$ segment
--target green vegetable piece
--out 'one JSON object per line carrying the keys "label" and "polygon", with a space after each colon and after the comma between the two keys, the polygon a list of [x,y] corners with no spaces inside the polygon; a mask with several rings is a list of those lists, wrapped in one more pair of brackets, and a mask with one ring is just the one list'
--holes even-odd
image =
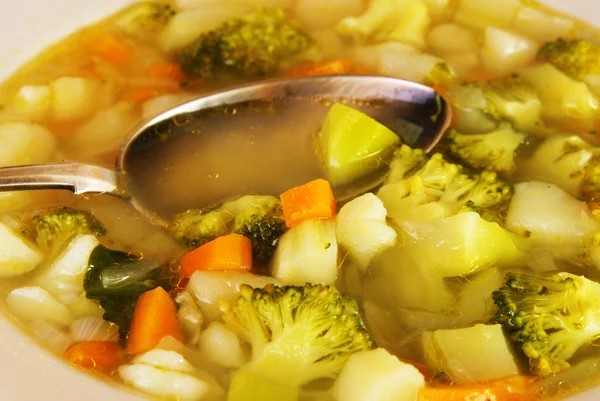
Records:
{"label": "green vegetable piece", "polygon": [[583,39],[575,39],[569,40],[560,38],[554,41],[546,43],[542,46],[538,54],[538,60],[549,62],[566,74],[575,79],[585,81],[588,76],[600,74],[600,47],[591,41]]}
{"label": "green vegetable piece", "polygon": [[184,71],[191,75],[210,77],[220,74],[225,74],[247,78],[264,76],[277,70],[285,60],[294,56],[307,49],[312,41],[297,21],[291,18],[282,8],[259,8],[257,11],[237,19],[228,20],[215,30],[203,34],[191,44],[183,49],[180,57]]}
{"label": "green vegetable piece", "polygon": [[123,31],[129,34],[140,37],[147,36],[151,34],[156,34],[158,30],[162,29],[176,13],[174,9],[167,3],[159,3],[152,1],[142,1],[127,9],[117,18],[116,23]]}
{"label": "green vegetable piece", "polygon": [[388,128],[367,115],[357,110],[336,102],[330,109],[323,126],[317,137],[317,147],[326,178],[335,186],[344,185],[375,171],[392,155],[394,145],[400,143],[400,138]]}
{"label": "green vegetable piece", "polygon": [[502,324],[511,341],[515,343],[529,360],[530,370],[535,374],[541,376],[551,376],[570,367],[569,361],[579,349],[589,344],[600,336],[600,284],[581,276],[564,273],[560,273],[546,277],[523,273],[510,273],[506,275],[505,286],[493,293],[493,299],[499,309],[494,318],[496,322]]}
{"label": "green vegetable piece", "polygon": [[[339,292],[335,287],[322,285],[290,286],[277,287],[269,285],[262,289],[255,289],[245,284],[240,287],[240,296],[235,303],[222,303],[223,321],[226,327],[233,331],[252,347],[252,358],[243,368],[246,374],[259,378],[269,378],[272,383],[271,390],[274,394],[284,386],[299,388],[303,385],[317,379],[335,377],[352,354],[363,350],[372,349],[374,345],[362,321],[357,302],[352,298]],[[245,378],[238,379],[243,383],[249,381],[250,388],[239,388],[239,383],[234,386],[237,394],[255,390],[260,395],[265,393],[267,384],[261,381],[251,380]],[[251,399],[258,399],[253,395]],[[292,393],[286,390],[286,394]]]}
{"label": "green vegetable piece", "polygon": [[22,230],[24,234],[35,239],[40,248],[51,257],[56,256],[67,244],[72,239],[79,234],[90,234],[100,238],[106,234],[106,230],[100,221],[87,212],[66,207],[52,208],[39,211],[30,220],[23,224]]}
{"label": "green vegetable piece", "polygon": [[92,252],[89,259],[88,268],[84,280],[84,287],[87,298],[97,300],[105,311],[103,318],[118,325],[121,339],[126,339],[138,296],[145,292],[160,286],[169,291],[170,272],[155,261],[146,259],[141,259],[133,256],[129,253],[109,249],[102,245],[98,245]]}

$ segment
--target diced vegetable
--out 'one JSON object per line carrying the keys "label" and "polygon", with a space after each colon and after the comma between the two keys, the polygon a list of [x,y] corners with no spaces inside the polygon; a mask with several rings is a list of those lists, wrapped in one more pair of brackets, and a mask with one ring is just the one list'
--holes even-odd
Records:
{"label": "diced vegetable", "polygon": [[574,27],[574,21],[561,17],[548,15],[544,11],[525,6],[521,6],[516,15],[513,26],[518,32],[540,42],[549,42],[568,35]]}
{"label": "diced vegetable", "polygon": [[28,326],[28,328],[31,332],[34,338],[35,338],[51,350],[57,354],[62,355],[72,343],[72,339],[65,332],[54,325],[42,320],[33,320]]}
{"label": "diced vegetable", "polygon": [[490,25],[502,28],[510,25],[520,4],[520,0],[461,0],[458,8],[454,17],[456,22],[474,28],[484,28]]}
{"label": "diced vegetable", "polygon": [[3,145],[0,148],[0,167],[23,164],[32,164],[49,162],[56,148],[56,140],[52,133],[42,126],[34,124],[21,122],[14,122],[10,123],[5,123],[0,125],[0,141]]}
{"label": "diced vegetable", "polygon": [[570,195],[562,189],[554,185],[542,182],[533,181],[520,183],[515,186],[515,191],[506,218],[505,226],[509,230],[528,237],[530,241],[552,243],[579,243],[589,238],[600,228],[599,224],[591,214],[587,205]]}
{"label": "diced vegetable", "polygon": [[377,254],[394,245],[397,237],[396,231],[387,225],[386,220],[387,213],[382,201],[370,192],[351,201],[342,207],[336,219],[336,236],[339,244],[345,248],[353,259],[365,270],[371,261]]}
{"label": "diced vegetable", "polygon": [[432,47],[437,54],[447,55],[448,54],[458,53],[464,58],[468,53],[473,53],[477,52],[479,47],[474,33],[470,30],[462,26],[455,24],[441,24],[432,28],[427,35],[427,39],[428,45]]}
{"label": "diced vegetable", "polygon": [[73,315],[66,306],[59,302],[48,292],[42,288],[38,287],[22,287],[11,291],[6,298],[6,303],[9,311],[19,318],[28,321],[41,320],[61,326],[68,326],[74,319]]}
{"label": "diced vegetable", "polygon": [[596,119],[599,113],[600,103],[585,83],[577,81],[569,77],[550,64],[543,64],[525,68],[520,74],[527,82],[537,90],[543,105],[543,114],[548,118],[566,125],[566,128],[574,130],[585,131],[595,128]]}
{"label": "diced vegetable", "polygon": [[268,284],[281,285],[280,281],[272,277],[252,274],[244,271],[229,271],[225,272],[209,271],[196,271],[192,275],[186,289],[186,291],[192,294],[201,310],[206,315],[207,319],[213,320],[218,318],[220,314],[218,305],[220,301],[233,301],[239,294],[239,289],[242,284],[246,284],[256,288],[262,288]]}
{"label": "diced vegetable", "polygon": [[87,316],[78,319],[73,322],[70,327],[70,334],[73,340],[77,342],[106,341],[118,341],[119,337],[118,331],[118,327],[113,323],[106,321],[100,317],[94,316]]}
{"label": "diced vegetable", "polygon": [[147,292],[141,295],[138,299],[132,321],[126,350],[128,354],[137,355],[147,351],[155,347],[164,336],[171,336],[179,341],[183,341],[183,337],[177,316],[176,307],[174,302],[166,291],[162,287],[158,287],[153,290]]}
{"label": "diced vegetable", "polygon": [[148,76],[155,78],[166,79],[170,79],[179,82],[184,81],[186,77],[181,68],[180,64],[170,62],[158,61],[159,62],[154,62],[149,65],[146,71]]}
{"label": "diced vegetable", "polygon": [[202,330],[202,326],[204,322],[204,316],[199,306],[196,301],[196,297],[188,291],[183,291],[175,297],[175,301],[178,306],[178,318],[185,338],[188,344],[195,346],[199,343]]}
{"label": "diced vegetable", "polygon": [[431,20],[427,6],[418,1],[414,1],[407,4],[403,9],[396,23],[396,27],[391,32],[388,37],[388,40],[394,41],[398,41],[412,45],[422,50],[425,46],[425,36],[426,32],[429,27]]}
{"label": "diced vegetable", "polygon": [[69,348],[65,354],[65,358],[73,364],[82,368],[95,371],[100,373],[109,374],[119,367],[124,360],[121,348],[117,342],[99,341],[91,341],[89,342],[81,342]]}
{"label": "diced vegetable", "polygon": [[331,108],[317,137],[317,149],[325,175],[333,186],[337,186],[347,184],[376,170],[392,156],[393,146],[400,142],[400,138],[392,130],[360,111],[336,102]]}
{"label": "diced vegetable", "polygon": [[4,224],[0,222],[0,277],[8,277],[21,275],[31,271],[37,267],[43,260],[43,254],[32,244]]}
{"label": "diced vegetable", "polygon": [[308,283],[316,284],[321,283],[333,285],[337,277],[337,260],[338,248],[335,231],[336,227],[335,220],[310,219],[306,220],[287,231],[280,239],[271,263],[271,270],[272,276],[278,279],[285,285],[304,285]]}
{"label": "diced vegetable", "polygon": [[75,120],[87,117],[92,114],[95,108],[99,87],[99,83],[91,79],[79,77],[63,77],[55,80],[50,83],[50,87],[52,91],[52,115],[56,120],[63,121]]}
{"label": "diced vegetable", "polygon": [[196,270],[223,271],[239,270],[248,271],[252,269],[252,244],[250,239],[239,234],[232,233],[228,235],[219,237],[199,247],[183,256],[180,261],[181,267],[179,273],[181,277],[190,277]]}
{"label": "diced vegetable", "polygon": [[364,0],[297,0],[294,9],[294,13],[301,23],[308,29],[321,28],[328,27],[337,23],[342,19],[349,16],[354,16],[359,14],[364,10],[366,1]]}
{"label": "diced vegetable", "polygon": [[15,95],[9,105],[10,110],[13,110],[25,117],[35,120],[46,118],[50,110],[51,102],[51,92],[49,87],[45,85],[28,85],[20,88]]}
{"label": "diced vegetable", "polygon": [[479,214],[472,212],[464,212],[451,217],[422,223],[414,222],[400,222],[405,240],[405,249],[412,255],[414,259],[433,270],[442,277],[460,276],[470,274],[498,263],[502,265],[512,265],[521,260],[523,256],[517,248],[510,233],[497,224],[484,220]]}
{"label": "diced vegetable", "polygon": [[336,202],[329,182],[322,179],[318,179],[308,183],[288,190],[280,196],[284,215],[287,227],[291,228],[308,219],[329,219],[335,217],[336,211]]}
{"label": "diced vegetable", "polygon": [[409,52],[387,52],[382,54],[379,60],[378,73],[391,76],[420,83],[424,83],[426,79],[439,64],[443,64],[443,60],[436,56],[430,54]]}
{"label": "diced vegetable", "polygon": [[525,37],[500,29],[493,27],[489,27],[485,29],[484,38],[484,43],[481,52],[482,63],[486,70],[492,75],[503,75],[529,64],[535,60],[539,47],[537,43]]}
{"label": "diced vegetable", "polygon": [[126,64],[132,60],[134,54],[131,46],[122,40],[107,32],[103,31],[97,31],[91,33],[86,39],[86,43],[91,51],[93,52],[104,60],[112,64],[119,65]]}
{"label": "diced vegetable", "polygon": [[520,372],[507,341],[504,336],[501,325],[487,325],[479,324],[472,327],[449,330],[438,330],[432,333],[424,333],[423,338],[423,350],[428,367],[438,373],[443,372],[458,384],[465,384],[490,381],[516,375]]}
{"label": "diced vegetable", "polygon": [[248,5],[237,4],[234,6],[225,2],[212,3],[209,7],[203,7],[196,9],[186,10],[179,13],[169,20],[168,24],[158,37],[158,41],[162,50],[168,52],[179,50],[185,47],[191,43],[202,34],[217,28],[224,22],[229,19],[239,17],[249,12],[253,9]]}
{"label": "diced vegetable", "polygon": [[213,322],[203,331],[200,337],[199,345],[204,354],[208,356],[211,360],[221,366],[229,368],[240,368],[248,359],[248,352],[243,348],[238,336],[219,322]]}
{"label": "diced vegetable", "polygon": [[287,77],[302,77],[311,76],[334,75],[344,75],[354,73],[354,68],[351,60],[345,59],[330,61],[320,63],[316,63],[307,65],[303,65],[290,69],[286,74]]}
{"label": "diced vegetable", "polygon": [[531,399],[530,393],[532,386],[530,377],[520,375],[518,376],[513,376],[493,381],[475,385],[467,385],[444,387],[426,387],[420,390],[418,397],[418,401],[454,401],[477,400],[514,401],[525,401]]}
{"label": "diced vegetable", "polygon": [[88,261],[92,252],[99,243],[94,235],[90,235],[80,234],[70,241],[67,246],[54,262],[40,273],[36,279],[36,283],[56,296],[69,293],[74,293],[78,294],[84,291],[83,286],[84,277],[88,267]]}
{"label": "diced vegetable", "polygon": [[584,174],[581,173],[594,154],[591,145],[578,136],[564,136],[554,135],[544,140],[536,149],[532,156],[523,162],[522,166],[522,176],[527,179],[532,180],[539,180],[551,183],[559,186],[574,196],[579,196]]}
{"label": "diced vegetable", "polygon": [[127,102],[119,102],[111,107],[97,112],[86,122],[79,127],[69,138],[69,145],[79,151],[81,155],[100,155],[119,149],[123,141],[130,135],[132,130],[136,123],[135,109],[133,105]]}
{"label": "diced vegetable", "polygon": [[352,355],[342,370],[334,385],[334,399],[341,401],[382,401],[386,400],[403,401],[415,401],[419,390],[425,386],[424,376],[412,365],[402,362],[383,348],[373,350],[360,352]]}
{"label": "diced vegetable", "polygon": [[423,3],[428,7],[430,15],[434,21],[442,20],[446,19],[447,15],[451,12],[449,5],[451,4],[450,0],[422,0]]}
{"label": "diced vegetable", "polygon": [[203,380],[197,376],[194,368],[179,353],[157,349],[136,357],[131,364],[119,367],[118,372],[122,379],[136,388],[149,394],[161,397],[168,397],[183,401],[196,401],[222,392],[216,383]]}

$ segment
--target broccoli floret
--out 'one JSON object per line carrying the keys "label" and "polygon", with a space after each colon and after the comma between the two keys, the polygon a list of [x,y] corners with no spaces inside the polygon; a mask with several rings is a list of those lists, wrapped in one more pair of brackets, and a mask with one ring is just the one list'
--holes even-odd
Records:
{"label": "broccoli floret", "polygon": [[230,231],[228,228],[229,223],[233,220],[234,216],[225,215],[215,210],[205,211],[198,209],[192,209],[174,216],[172,224],[168,226],[173,238],[186,245],[192,247],[197,247],[211,241],[220,236],[227,235]]}
{"label": "broccoli floret", "polygon": [[529,133],[541,132],[545,130],[542,120],[542,103],[536,91],[529,85],[518,75],[513,75],[506,78],[485,83],[482,87],[485,96],[490,106],[492,114],[509,121],[518,129]]}
{"label": "broccoli floret", "polygon": [[165,26],[168,22],[176,13],[174,9],[169,4],[146,1],[137,4],[126,10],[119,16],[116,22],[119,27],[124,31],[129,34],[138,36],[156,32]]}
{"label": "broccoli floret", "polygon": [[529,133],[545,133],[546,128],[542,120],[542,103],[534,88],[529,85],[517,74],[506,78],[487,82],[471,82],[454,87],[449,92],[456,115],[455,127],[460,131],[469,134],[477,134],[486,133],[497,129],[502,120],[506,120],[513,124],[516,129]]}
{"label": "broccoli floret", "polygon": [[51,256],[57,255],[67,244],[72,238],[79,234],[90,234],[100,238],[106,234],[106,230],[102,223],[88,212],[65,207],[47,209],[37,212],[30,220],[25,222],[22,229],[23,233],[32,238],[45,253]]}
{"label": "broccoli floret", "polygon": [[[513,191],[512,186],[502,180],[493,172],[484,172],[480,174],[468,173],[463,166],[449,161],[440,153],[433,154],[428,160],[421,150],[414,150],[404,145],[396,151],[390,166],[390,173],[378,194],[384,203],[390,215],[410,220],[416,218],[421,221],[451,216],[462,211],[476,211],[485,219],[496,222],[501,222]],[[421,218],[416,210],[422,207],[423,212]]]}
{"label": "broccoli floret", "polygon": [[407,178],[424,165],[427,161],[427,157],[422,149],[413,149],[406,145],[401,145],[395,152],[392,161],[390,162],[389,171],[385,182],[386,184],[399,182]]}
{"label": "broccoli floret", "polygon": [[575,79],[582,81],[586,81],[591,76],[600,74],[600,47],[590,41],[582,39],[567,40],[562,37],[552,42],[545,43],[541,48],[538,54],[538,60],[549,62],[564,73]]}
{"label": "broccoli floret", "polygon": [[516,167],[515,161],[518,149],[522,144],[526,142],[528,136],[523,133],[517,132],[508,124],[501,124],[498,129],[488,133],[471,135],[462,133],[454,129],[449,130],[447,148],[451,154],[467,166],[478,169],[485,169],[507,174],[512,173]]}
{"label": "broccoli floret", "polygon": [[305,50],[311,45],[312,41],[297,22],[287,15],[284,10],[276,8],[260,8],[256,11],[243,17],[227,21],[215,30],[203,34],[181,52],[182,69],[191,75],[211,77],[221,73],[247,78],[264,76],[277,70],[285,59],[298,54]]}
{"label": "broccoli floret", "polygon": [[585,200],[589,202],[600,202],[600,155],[594,155],[587,163],[584,169],[584,173],[582,182],[581,187],[581,193]]}
{"label": "broccoli floret", "polygon": [[[276,386],[283,385],[297,388],[316,379],[335,377],[351,355],[357,352],[374,348],[374,344],[362,321],[357,303],[353,298],[342,294],[332,286],[319,285],[293,286],[280,287],[269,285],[262,289],[255,289],[245,284],[240,287],[240,296],[234,304],[222,303],[224,324],[252,346],[252,359],[234,375],[232,387],[236,387],[236,376],[241,377],[240,373],[271,382]],[[253,391],[257,391],[259,384],[253,383],[256,387],[246,381],[247,387],[237,391],[244,393],[242,399],[255,399]]]}
{"label": "broccoli floret", "polygon": [[449,87],[454,83],[456,79],[456,75],[450,66],[446,62],[442,62],[436,64],[425,78],[424,83],[429,86],[434,86]]}
{"label": "broccoli floret", "polygon": [[560,273],[547,277],[523,273],[508,273],[505,286],[493,293],[493,299],[499,309],[494,318],[496,322],[501,324],[508,333],[511,341],[517,344],[528,359],[531,371],[538,376],[549,376],[568,368],[570,359],[578,349],[588,344],[600,334],[600,284],[583,277],[565,273]]}
{"label": "broccoli floret", "polygon": [[266,266],[272,257],[278,241],[285,230],[285,222],[280,200],[272,196],[247,195],[224,203],[218,207],[205,210],[194,209],[174,216],[173,224],[169,228],[173,237],[188,246],[197,247],[218,237],[232,233],[236,233],[246,236],[252,241],[254,262],[257,267]]}

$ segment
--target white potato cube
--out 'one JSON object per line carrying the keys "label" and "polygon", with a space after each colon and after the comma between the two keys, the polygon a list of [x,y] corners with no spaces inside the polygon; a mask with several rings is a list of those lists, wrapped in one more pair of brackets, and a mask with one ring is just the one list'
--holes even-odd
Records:
{"label": "white potato cube", "polygon": [[470,30],[462,26],[455,24],[448,23],[438,25],[431,29],[427,36],[427,40],[428,44],[433,50],[437,54],[470,53],[475,53],[479,48],[474,33]]}
{"label": "white potato cube", "polygon": [[503,75],[529,64],[535,60],[540,46],[535,42],[522,36],[500,29],[493,27],[489,27],[485,30],[484,39],[484,44],[481,50],[481,57],[483,65],[487,71],[494,75]]}
{"label": "white potato cube", "polygon": [[547,14],[543,11],[530,7],[522,6],[517,13],[513,26],[516,31],[535,40],[542,42],[546,42],[555,40],[561,37],[567,36],[574,28],[574,21],[570,19],[553,16]]}
{"label": "white potato cube", "polygon": [[455,14],[455,21],[463,25],[478,29],[481,29],[491,25],[502,28],[509,26],[513,20],[520,4],[520,0],[461,0],[460,4]]}
{"label": "white potato cube", "polygon": [[15,165],[44,163],[50,161],[56,148],[56,139],[52,133],[45,128],[36,124],[21,122],[11,122],[0,125],[0,157],[0,167]]}
{"label": "white potato cube", "polygon": [[316,28],[316,29],[329,27],[337,23],[344,18],[350,16],[355,16],[361,14],[365,8],[365,0],[298,0],[294,8],[296,16],[304,26],[310,29]]}
{"label": "white potato cube", "polygon": [[4,224],[0,223],[0,277],[8,277],[21,275],[31,271],[37,267],[44,259],[43,255],[40,250],[16,232]]}
{"label": "white potato cube", "polygon": [[416,401],[419,390],[425,386],[424,376],[413,366],[403,362],[383,348],[360,352],[351,356],[343,368],[334,385],[334,399],[341,401]]}
{"label": "white potato cube", "polygon": [[422,2],[411,2],[404,7],[396,23],[395,29],[389,34],[388,39],[394,41],[398,41],[412,45],[420,49],[425,48],[425,36],[431,22],[428,9]]}
{"label": "white potato cube", "polygon": [[237,335],[222,324],[218,322],[212,322],[202,333],[200,337],[200,348],[212,361],[222,366],[230,368],[240,368],[247,360],[247,356]]}
{"label": "white potato cube", "polygon": [[30,85],[28,86],[24,86],[19,89],[9,104],[9,110],[14,111],[27,118],[38,120],[46,118],[50,110],[52,97],[50,88],[45,85]]}
{"label": "white potato cube", "polygon": [[94,110],[99,87],[99,83],[91,79],[79,77],[60,77],[49,84],[52,91],[52,108],[53,116],[56,120],[63,121],[69,121],[88,117]]}

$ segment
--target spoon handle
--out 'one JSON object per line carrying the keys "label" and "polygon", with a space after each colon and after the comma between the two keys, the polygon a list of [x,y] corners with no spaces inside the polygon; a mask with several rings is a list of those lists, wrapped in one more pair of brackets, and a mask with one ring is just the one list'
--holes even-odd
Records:
{"label": "spoon handle", "polygon": [[16,166],[0,168],[0,191],[32,190],[49,189],[62,189],[71,191],[75,194],[94,193],[107,193],[118,194],[119,190],[117,172],[98,166],[66,161],[68,162]]}

